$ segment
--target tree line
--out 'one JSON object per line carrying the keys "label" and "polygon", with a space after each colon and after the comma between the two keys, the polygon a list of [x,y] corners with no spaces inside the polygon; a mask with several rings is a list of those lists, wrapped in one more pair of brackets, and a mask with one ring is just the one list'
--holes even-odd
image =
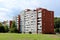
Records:
{"label": "tree line", "polygon": [[[14,33],[18,33],[20,31],[17,30],[17,26],[14,20],[12,23],[12,27],[11,28],[7,25],[2,25],[4,24],[0,23],[0,33],[7,33],[5,32]],[[54,19],[54,29],[56,33],[60,33],[60,18],[56,17]]]}
{"label": "tree line", "polygon": [[60,33],[60,18],[59,17],[55,17],[54,20],[54,25],[55,31],[56,33]]}
{"label": "tree line", "polygon": [[6,32],[13,33],[18,33],[17,26],[14,20],[12,23],[12,27],[11,28],[7,25],[2,25],[4,24],[0,23],[0,33],[8,33]]}

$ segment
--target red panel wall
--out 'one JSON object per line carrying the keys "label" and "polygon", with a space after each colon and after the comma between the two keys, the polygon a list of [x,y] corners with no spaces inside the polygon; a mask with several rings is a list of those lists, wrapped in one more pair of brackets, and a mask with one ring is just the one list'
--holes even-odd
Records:
{"label": "red panel wall", "polygon": [[10,29],[12,26],[12,21],[10,21],[10,24],[9,22],[10,25]]}
{"label": "red panel wall", "polygon": [[20,33],[20,15],[18,15],[18,30]]}
{"label": "red panel wall", "polygon": [[49,11],[45,9],[43,9],[42,12],[42,33],[54,33],[54,12],[53,11]]}

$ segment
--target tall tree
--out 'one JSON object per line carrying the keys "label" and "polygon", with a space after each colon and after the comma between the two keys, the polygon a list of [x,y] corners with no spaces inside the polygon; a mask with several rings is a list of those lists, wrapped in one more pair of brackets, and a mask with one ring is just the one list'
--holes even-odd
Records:
{"label": "tall tree", "polygon": [[0,25],[0,32],[5,32],[5,28],[4,27],[1,22]]}
{"label": "tall tree", "polygon": [[12,23],[12,27],[10,28],[10,32],[15,33],[19,32],[17,30],[17,26],[14,20]]}
{"label": "tall tree", "polygon": [[55,31],[56,32],[60,32],[60,18],[55,17],[54,21]]}

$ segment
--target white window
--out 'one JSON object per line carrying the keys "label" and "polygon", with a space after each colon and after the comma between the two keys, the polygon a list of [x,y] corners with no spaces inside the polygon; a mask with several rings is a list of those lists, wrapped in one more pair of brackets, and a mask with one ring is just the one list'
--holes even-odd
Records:
{"label": "white window", "polygon": [[38,17],[42,17],[42,13],[38,13]]}
{"label": "white window", "polygon": [[43,11],[41,10],[38,11],[39,13]]}

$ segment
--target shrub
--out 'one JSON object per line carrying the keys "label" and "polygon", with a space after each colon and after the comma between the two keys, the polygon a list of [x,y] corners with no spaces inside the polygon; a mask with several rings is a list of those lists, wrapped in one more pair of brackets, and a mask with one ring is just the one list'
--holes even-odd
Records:
{"label": "shrub", "polygon": [[11,33],[18,33],[18,31],[16,27],[12,28],[8,31]]}
{"label": "shrub", "polygon": [[29,32],[29,34],[32,34],[32,32]]}
{"label": "shrub", "polygon": [[2,33],[3,32],[4,34],[5,30],[4,26],[0,26],[0,32]]}
{"label": "shrub", "polygon": [[56,27],[55,32],[59,33],[59,28],[57,28]]}

